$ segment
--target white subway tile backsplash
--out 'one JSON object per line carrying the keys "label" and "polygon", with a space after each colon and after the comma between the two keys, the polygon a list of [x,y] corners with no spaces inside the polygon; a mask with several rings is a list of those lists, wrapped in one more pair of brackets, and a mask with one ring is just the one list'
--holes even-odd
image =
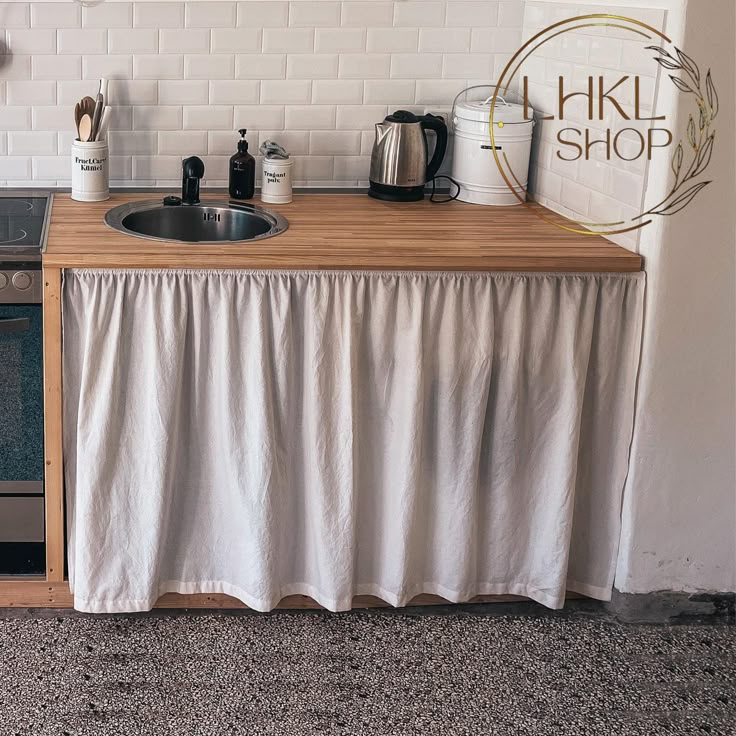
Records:
{"label": "white subway tile backsplash", "polygon": [[[394,26],[399,27],[405,26],[414,27],[422,27],[445,26],[446,2],[431,0],[406,0],[394,3]],[[448,19],[452,13],[448,11]]]}
{"label": "white subway tile backsplash", "polygon": [[183,78],[184,70],[184,63],[182,55],[136,55],[133,60],[133,77],[137,79],[179,79]]}
{"label": "white subway tile backsplash", "polygon": [[153,84],[158,84],[158,103],[168,105],[186,105],[207,104],[209,101],[209,80],[163,80]]}
{"label": "white subway tile backsplash", "polygon": [[[132,80],[110,79],[108,87],[108,97],[111,103],[117,105],[125,105],[140,104],[145,105],[156,104],[159,100],[158,89],[159,91],[159,82],[155,80]],[[68,100],[59,100],[64,102]]]}
{"label": "white subway tile backsplash", "polygon": [[286,54],[241,54],[236,57],[236,71],[235,76],[239,79],[281,79],[285,77],[286,71]]}
{"label": "white subway tile backsplash", "polygon": [[372,27],[388,27],[393,25],[394,3],[388,0],[364,0],[360,2],[347,2],[343,3],[341,19],[341,25],[365,28]]}
{"label": "white subway tile backsplash", "polygon": [[35,80],[52,80],[81,79],[81,56],[37,55],[32,56],[32,78]]}
{"label": "white subway tile backsplash", "polygon": [[[232,155],[236,150],[236,141],[239,137],[231,131],[212,131],[208,133],[204,133],[205,139],[205,153],[219,155]],[[252,128],[245,128],[249,131],[247,136],[250,148],[251,143],[254,147],[253,154],[258,144],[257,132]],[[238,118],[236,113],[234,124],[235,129],[245,124],[245,121]],[[199,150],[190,146],[188,150],[199,155]],[[199,135],[199,133],[189,133],[185,132],[184,135]],[[209,175],[208,171],[205,175]]]}
{"label": "white subway tile backsplash", "polygon": [[467,52],[471,50],[471,32],[470,28],[423,28],[419,33],[419,51],[424,52]]}
{"label": "white subway tile backsplash", "polygon": [[337,129],[354,130],[373,129],[375,124],[382,121],[388,113],[388,107],[385,105],[341,105],[337,107],[337,114],[336,125]]}
{"label": "white subway tile backsplash", "polygon": [[[130,79],[133,75],[134,66],[133,59],[141,59],[145,57],[117,54],[111,54],[107,55],[94,55],[84,56],[82,60],[82,75],[84,79],[99,79],[102,77],[109,79]],[[150,78],[157,78],[155,75]],[[156,56],[155,58],[165,58]]]}
{"label": "white subway tile backsplash", "polygon": [[215,53],[235,53],[260,52],[262,43],[261,29],[251,28],[217,28],[211,30],[211,51]]}
{"label": "white subway tile backsplash", "polygon": [[0,128],[6,131],[19,130],[28,130],[31,126],[31,108],[28,106],[11,106],[7,105],[0,108]]}
{"label": "white subway tile backsplash", "polygon": [[8,153],[11,155],[33,155],[37,156],[46,155],[55,155],[57,152],[57,134],[52,131],[10,131],[8,134]]}
{"label": "white subway tile backsplash", "polygon": [[158,42],[159,50],[162,54],[207,54],[210,50],[210,30],[207,28],[166,28],[159,32]]}
{"label": "white subway tile backsplash", "polygon": [[188,55],[184,56],[184,77],[187,79],[233,79],[235,75],[235,59],[233,55],[225,54],[212,54],[206,55],[198,54]]}
{"label": "white subway tile backsplash", "polygon": [[302,79],[323,79],[336,78],[338,75],[338,56],[335,54],[289,54],[287,58],[287,78]]}
{"label": "white subway tile backsplash", "polygon": [[522,43],[521,29],[499,28],[473,28],[470,47],[471,52],[490,53],[513,53],[521,47]]}
{"label": "white subway tile backsplash", "polygon": [[289,5],[289,26],[305,26],[309,27],[324,26],[336,26],[340,24],[341,8],[341,3],[330,0],[302,0],[298,2],[291,2]]}
{"label": "white subway tile backsplash", "polygon": [[234,26],[236,22],[236,2],[187,2],[185,8],[185,23],[186,27],[203,28],[225,27],[230,28]]}
{"label": "white subway tile backsplash", "polygon": [[415,95],[416,82],[412,80],[365,80],[364,99],[367,104],[378,104],[407,105],[413,103]]}
{"label": "white subway tile backsplash", "polygon": [[31,56],[16,54],[0,56],[0,80],[10,80],[14,79],[23,80],[31,79]]}
{"label": "white subway tile backsplash", "polygon": [[31,178],[32,172],[31,160],[30,156],[8,156],[3,159],[2,166],[2,175],[14,184],[18,180],[27,180]]}
{"label": "white subway tile backsplash", "polygon": [[[31,113],[31,108],[23,108],[28,111],[26,116],[24,116],[22,125],[16,128],[24,130],[30,127],[34,130],[47,130],[56,131],[62,128],[70,128],[74,125],[73,116],[73,105],[68,105],[64,106],[34,106]],[[3,119],[3,110],[0,108],[0,128],[8,130],[12,130]],[[13,110],[14,108],[7,107],[6,111]],[[32,121],[32,125],[28,124]]]}
{"label": "white subway tile backsplash", "polygon": [[327,105],[291,105],[285,108],[285,125],[286,129],[295,129],[302,128],[308,130],[334,130],[336,126],[336,111],[335,106]]}
{"label": "white subway tile backsplash", "polygon": [[363,101],[363,80],[314,80],[312,87],[312,103],[317,104],[357,104]]}
{"label": "white subway tile backsplash", "polygon": [[56,81],[26,81],[12,80],[7,82],[6,89],[6,97],[8,105],[54,105],[57,101],[56,97],[57,89]]}
{"label": "white subway tile backsplash", "polygon": [[310,102],[312,82],[307,80],[264,80],[261,84],[261,102],[268,104],[305,104]]}
{"label": "white subway tile backsplash", "polygon": [[267,129],[279,130],[284,128],[285,118],[285,107],[278,105],[246,105],[235,107],[234,116],[236,129],[242,126],[247,128],[256,130]]}
{"label": "white subway tile backsplash", "polygon": [[[498,25],[502,27],[520,27],[523,23],[525,5],[523,0],[507,0],[498,3],[499,7],[498,16]],[[566,8],[562,10],[564,17],[570,17],[570,9]],[[590,12],[601,12],[599,9]],[[573,7],[573,13],[577,10]]]}
{"label": "white subway tile backsplash", "polygon": [[231,106],[209,105],[203,105],[201,106],[185,106],[183,109],[184,116],[183,121],[183,128],[186,130],[218,130],[231,129],[233,120],[233,109]]}
{"label": "white subway tile backsplash", "polygon": [[6,42],[9,51],[14,54],[55,53],[57,44],[56,37],[58,32],[54,29],[17,29],[11,28],[6,31]]}
{"label": "white subway tile backsplash", "polygon": [[284,27],[288,25],[289,6],[287,2],[280,0],[261,0],[257,2],[239,2],[237,6],[237,25],[257,28],[276,27]]}
{"label": "white subway tile backsplash", "polygon": [[213,80],[209,82],[209,104],[235,105],[254,104],[258,103],[260,96],[260,82],[255,80]]}
{"label": "white subway tile backsplash", "polygon": [[67,80],[54,83],[53,81],[45,82],[38,82],[35,84],[46,84],[54,86],[56,90],[56,94],[55,99],[50,102],[45,104],[53,104],[57,103],[63,105],[73,105],[83,97],[87,95],[93,96],[97,90],[97,86],[90,80]]}
{"label": "white subway tile backsplash", "polygon": [[156,131],[165,130],[181,130],[182,126],[182,108],[177,106],[165,106],[161,105],[153,106],[143,106],[139,105],[133,108],[133,124],[132,126],[134,130],[151,130]]}
{"label": "white subway tile backsplash", "polygon": [[[480,2],[474,0],[460,1],[447,3],[447,27],[459,27],[474,28],[494,26],[498,25],[498,16],[499,12],[498,1]],[[523,12],[523,0],[519,1]],[[518,25],[522,25],[520,20]]]}
{"label": "white subway tile backsplash", "polygon": [[369,79],[374,78],[381,79],[389,76],[391,64],[391,56],[387,54],[340,54],[339,73],[340,79]]}
{"label": "white subway tile backsplash", "polygon": [[81,5],[74,3],[32,2],[30,6],[31,27],[36,28],[51,28],[55,29],[68,28],[77,28],[81,26]]}
{"label": "white subway tile backsplash", "polygon": [[2,18],[2,27],[7,29],[16,28],[28,28],[30,25],[30,18],[29,5],[25,3],[3,2],[0,5],[0,18]]}
{"label": "white subway tile backsplash", "polygon": [[[99,77],[110,78],[109,96],[112,107],[110,142],[111,180],[117,185],[177,185],[183,156],[196,153],[206,160],[205,184],[227,185],[227,162],[236,149],[238,127],[248,128],[251,152],[258,157],[258,145],[267,138],[277,139],[293,153],[295,183],[309,186],[356,185],[367,180],[375,124],[398,107],[423,112],[425,106],[447,106],[470,79],[490,83],[493,74],[521,42],[521,2],[490,0],[201,0],[165,2],[109,1],[89,7],[71,1],[0,3],[0,37],[13,52],[0,60],[0,152],[3,156],[2,182],[68,183],[74,103],[86,94],[95,95]],[[548,196],[561,195],[560,175],[550,170],[543,176]],[[564,62],[559,42],[548,49]],[[588,34],[580,45],[594,45],[598,37]],[[619,166],[623,176],[635,174],[632,167]],[[652,83],[646,89],[648,100],[653,92]]]}
{"label": "white subway tile backsplash", "polygon": [[180,179],[182,169],[181,156],[158,155],[156,156],[132,156],[133,179],[173,180]]}
{"label": "white subway tile backsplash", "polygon": [[337,155],[334,159],[334,170],[333,175],[336,180],[365,180],[368,178],[370,169],[370,157],[354,155],[348,156]]}
{"label": "white subway tile backsplash", "polygon": [[366,48],[368,52],[416,52],[419,45],[419,28],[369,28],[367,31],[367,43]]}
{"label": "white subway tile backsplash", "polygon": [[489,54],[470,54],[445,54],[444,59],[442,73],[442,77],[449,79],[459,79],[478,78],[490,80],[493,68],[493,55]]}
{"label": "white subway tile backsplash", "polygon": [[393,54],[391,58],[391,70],[390,74],[391,78],[408,79],[431,78],[439,78],[442,76],[443,60],[442,54],[418,53],[412,54]]}
{"label": "white subway tile backsplash", "polygon": [[355,28],[338,28],[334,29],[326,28],[317,28],[315,31],[315,51],[319,53],[350,52],[359,52],[365,50],[366,46],[366,33],[365,29]]}
{"label": "white subway tile backsplash", "polygon": [[307,53],[314,51],[314,29],[292,28],[279,29],[275,28],[264,28],[263,33],[263,51],[269,53],[269,52],[294,53]]}
{"label": "white subway tile backsplash", "polygon": [[181,28],[184,24],[184,14],[185,12],[184,3],[176,2],[140,2],[134,3],[133,20],[133,26],[138,27],[157,28]]}
{"label": "white subway tile backsplash", "polygon": [[144,131],[123,131],[116,129],[112,129],[109,134],[109,149],[111,154],[123,155],[146,154],[155,154],[157,151],[158,134],[156,132]]}
{"label": "white subway tile backsplash", "polygon": [[82,26],[86,28],[104,28],[106,29],[131,27],[133,18],[133,4],[124,2],[106,2],[99,5],[82,7]]}
{"label": "white subway tile backsplash", "polygon": [[455,97],[466,85],[458,81],[422,80],[418,80],[416,84],[416,91],[415,102],[419,104],[450,105]]}
{"label": "white subway tile backsplash", "polygon": [[107,53],[108,49],[107,29],[59,29],[57,36],[57,53],[62,54],[88,54]]}
{"label": "white subway tile backsplash", "polygon": [[284,147],[291,155],[305,155],[310,153],[309,132],[305,131],[290,131],[278,130],[274,131],[266,130],[259,131],[259,148],[266,140],[274,140]]}
{"label": "white subway tile backsplash", "polygon": [[156,53],[159,49],[159,35],[157,29],[139,28],[133,29],[124,28],[120,29],[111,29],[108,33],[108,51],[113,54],[152,53]]}

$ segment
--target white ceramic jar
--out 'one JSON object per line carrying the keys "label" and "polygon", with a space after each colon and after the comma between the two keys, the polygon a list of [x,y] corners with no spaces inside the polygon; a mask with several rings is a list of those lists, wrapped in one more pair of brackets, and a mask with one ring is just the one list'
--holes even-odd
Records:
{"label": "white ceramic jar", "polygon": [[262,164],[261,202],[275,204],[284,204],[292,201],[292,168],[293,160],[289,159],[270,158],[264,156]]}
{"label": "white ceramic jar", "polygon": [[[490,127],[491,97],[485,100],[457,103],[454,109],[454,151],[452,169],[452,177],[460,187],[458,199],[462,201],[487,205],[513,205],[522,203],[504,180],[495,159],[493,147],[516,192],[524,199],[527,184],[534,120],[525,118],[523,105],[511,103],[498,99],[493,109],[493,146],[491,142]],[[533,115],[531,108],[527,111],[530,119]]]}
{"label": "white ceramic jar", "polygon": [[73,140],[71,150],[72,180],[72,199],[87,202],[101,201],[109,199],[109,156],[107,140],[84,142]]}

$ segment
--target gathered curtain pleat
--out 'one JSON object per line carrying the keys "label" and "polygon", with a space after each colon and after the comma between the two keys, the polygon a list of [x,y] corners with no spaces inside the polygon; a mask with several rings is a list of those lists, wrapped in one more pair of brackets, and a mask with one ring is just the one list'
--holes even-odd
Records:
{"label": "gathered curtain pleat", "polygon": [[462,602],[480,594],[518,594],[557,609],[570,589],[602,600],[610,597],[618,545],[622,491],[627,471],[642,323],[644,274],[409,273],[141,270],[73,270],[65,272],[63,289],[64,431],[70,579],[76,609],[92,612],[147,611],[164,592],[229,593],[257,610],[270,610],[285,596],[303,593],[331,610],[347,610],[354,596],[371,594],[399,607],[423,592]]}

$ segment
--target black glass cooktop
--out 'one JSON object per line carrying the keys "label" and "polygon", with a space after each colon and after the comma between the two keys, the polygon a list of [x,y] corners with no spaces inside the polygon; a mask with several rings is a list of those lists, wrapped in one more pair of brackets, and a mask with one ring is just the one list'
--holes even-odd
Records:
{"label": "black glass cooktop", "polygon": [[40,255],[46,233],[46,225],[50,199],[48,193],[42,192],[29,194],[23,193],[15,193],[10,190],[0,193],[0,260],[5,260],[12,256],[27,256]]}

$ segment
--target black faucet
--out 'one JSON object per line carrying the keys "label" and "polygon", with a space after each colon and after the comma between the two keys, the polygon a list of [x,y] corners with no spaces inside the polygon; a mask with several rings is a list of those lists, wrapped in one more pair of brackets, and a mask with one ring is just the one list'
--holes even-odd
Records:
{"label": "black faucet", "polygon": [[182,161],[183,174],[182,183],[182,203],[188,205],[194,205],[199,204],[200,200],[199,194],[200,184],[200,180],[204,176],[205,168],[204,162],[198,156],[192,156]]}

